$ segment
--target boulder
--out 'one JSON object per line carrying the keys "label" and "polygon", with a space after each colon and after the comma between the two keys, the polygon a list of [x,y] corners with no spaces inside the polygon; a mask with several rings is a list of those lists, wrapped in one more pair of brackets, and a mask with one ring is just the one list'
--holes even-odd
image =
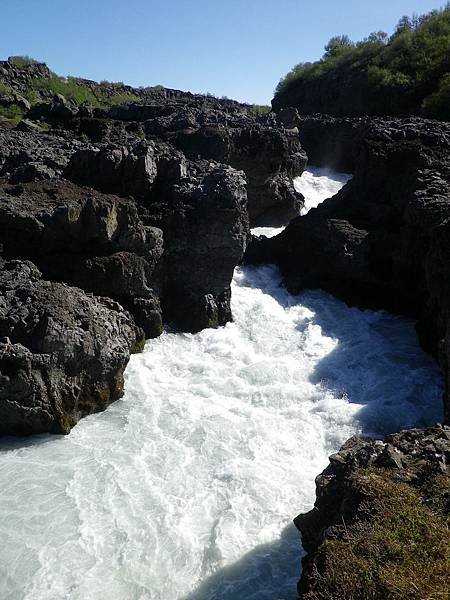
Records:
{"label": "boulder", "polygon": [[26,434],[47,432],[66,433],[83,416],[103,409],[123,394],[123,373],[131,353],[142,349],[145,336],[119,304],[109,299],[88,295],[80,289],[42,279],[41,273],[31,262],[9,261],[0,264],[0,434]]}

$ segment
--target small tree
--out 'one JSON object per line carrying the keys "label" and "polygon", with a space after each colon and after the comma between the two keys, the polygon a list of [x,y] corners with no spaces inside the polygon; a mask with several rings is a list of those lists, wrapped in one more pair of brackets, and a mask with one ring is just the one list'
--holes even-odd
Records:
{"label": "small tree", "polygon": [[339,56],[350,49],[354,48],[354,44],[347,35],[342,35],[338,36],[333,36],[325,46],[325,52],[322,58],[325,60]]}
{"label": "small tree", "polygon": [[413,29],[413,24],[409,16],[405,15],[401,17],[396,27],[394,35],[398,35],[408,31],[411,32]]}
{"label": "small tree", "polygon": [[379,32],[374,32],[370,33],[366,40],[369,43],[387,44],[389,37],[387,33],[383,31],[377,31]]}

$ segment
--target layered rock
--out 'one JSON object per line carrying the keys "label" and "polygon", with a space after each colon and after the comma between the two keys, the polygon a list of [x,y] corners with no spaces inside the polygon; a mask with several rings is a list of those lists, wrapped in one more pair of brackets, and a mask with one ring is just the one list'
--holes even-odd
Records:
{"label": "layered rock", "polygon": [[205,159],[227,164],[245,173],[247,181],[248,207],[251,226],[284,224],[297,215],[303,204],[303,197],[294,188],[292,179],[302,173],[306,165],[306,156],[299,142],[296,113],[278,122],[272,115],[258,117],[247,107],[233,103],[217,101],[213,104],[193,98],[185,99],[177,101],[173,99],[165,103],[135,104],[112,108],[107,111],[96,110],[93,117],[74,117],[69,125],[79,134],[87,135],[95,142],[122,144],[138,137],[145,138],[147,142],[169,143],[173,155],[175,147],[191,160]]}
{"label": "layered rock", "polygon": [[44,432],[66,433],[83,416],[104,409],[108,404],[121,396],[123,391],[123,373],[131,353],[142,349],[144,336],[131,317],[121,306],[109,299],[86,294],[82,290],[43,279],[38,269],[31,262],[15,261],[2,262],[0,268],[0,434],[26,434]]}
{"label": "layered rock", "polygon": [[450,427],[438,426],[424,430],[412,429],[387,436],[384,441],[355,437],[347,441],[337,454],[330,457],[330,464],[316,480],[316,502],[313,510],[296,518],[295,523],[301,532],[303,544],[308,553],[303,562],[303,572],[299,587],[301,597],[310,600],[337,600],[351,597],[363,600],[371,598],[390,598],[397,599],[441,596],[447,593],[450,574],[448,551],[450,540],[447,523],[450,512],[449,492],[450,486]]}
{"label": "layered rock", "polygon": [[[401,121],[378,119],[358,130],[360,137],[353,150],[355,168],[354,177],[338,194],[304,216],[294,219],[280,235],[274,238],[256,241],[246,259],[253,262],[275,262],[280,266],[289,289],[295,292],[306,287],[320,287],[355,305],[377,309],[382,308],[417,318],[419,337],[425,348],[437,356],[447,381],[446,418],[450,418],[448,378],[450,347],[448,342],[450,325],[449,315],[448,224],[450,213],[450,166],[449,161],[450,129],[447,124],[415,119]],[[337,128],[333,122],[333,136]]]}
{"label": "layered rock", "polygon": [[3,255],[7,258],[31,259],[42,271],[47,278],[67,282],[94,293],[115,299],[132,312],[136,320],[145,330],[147,337],[154,337],[162,332],[162,317],[159,302],[160,285],[158,273],[159,264],[163,251],[163,240],[161,230],[143,224],[134,202],[76,186],[65,180],[0,185],[0,237],[3,247]]}

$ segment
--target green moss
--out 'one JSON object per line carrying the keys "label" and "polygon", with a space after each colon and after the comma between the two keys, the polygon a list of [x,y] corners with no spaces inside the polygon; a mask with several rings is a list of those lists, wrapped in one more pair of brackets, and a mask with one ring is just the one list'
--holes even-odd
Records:
{"label": "green moss", "polygon": [[[352,481],[353,492],[362,498],[356,519],[349,525],[345,524],[335,529],[331,536],[319,549],[312,575],[311,591],[304,596],[304,600],[366,600],[383,599],[387,600],[448,599],[450,590],[450,535],[446,519],[435,507],[427,506],[419,489],[393,479],[393,475],[380,469],[375,469],[370,472],[358,471]],[[444,476],[445,481],[436,479],[436,485],[448,491],[450,479]]]}
{"label": "green moss", "polygon": [[50,128],[49,124],[44,121],[40,121],[38,124],[39,131],[43,132],[47,132],[51,129]]}
{"label": "green moss", "polygon": [[0,120],[8,123],[12,125],[17,125],[23,117],[26,112],[24,108],[14,104],[7,106],[0,106]]}
{"label": "green moss", "polygon": [[2,82],[0,82],[0,96],[10,96],[14,94],[14,90],[8,85]]}
{"label": "green moss", "polygon": [[70,433],[71,429],[76,425],[77,419],[71,414],[65,414],[60,416],[59,422],[57,424],[56,423],[52,433],[66,434]]}
{"label": "green moss", "polygon": [[[138,338],[137,338],[135,343],[130,350],[131,354],[141,353],[144,349],[145,343],[145,335],[143,335]],[[161,330],[159,334],[154,336],[154,337],[158,337],[162,332],[163,331],[162,324],[161,325]]]}

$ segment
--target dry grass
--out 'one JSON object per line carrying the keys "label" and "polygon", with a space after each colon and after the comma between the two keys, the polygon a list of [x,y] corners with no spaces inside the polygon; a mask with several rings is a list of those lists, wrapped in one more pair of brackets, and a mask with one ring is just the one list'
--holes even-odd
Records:
{"label": "dry grass", "polygon": [[450,536],[447,517],[440,512],[446,501],[441,498],[449,492],[449,478],[444,476],[435,478],[433,494],[427,494],[441,499],[431,504],[424,496],[422,491],[404,483],[394,481],[391,475],[379,469],[364,472],[357,472],[352,481],[354,492],[364,498],[359,507],[356,519],[349,525],[344,524],[333,531],[331,536],[320,548],[309,577],[311,591],[304,596],[304,600],[450,600]]}

